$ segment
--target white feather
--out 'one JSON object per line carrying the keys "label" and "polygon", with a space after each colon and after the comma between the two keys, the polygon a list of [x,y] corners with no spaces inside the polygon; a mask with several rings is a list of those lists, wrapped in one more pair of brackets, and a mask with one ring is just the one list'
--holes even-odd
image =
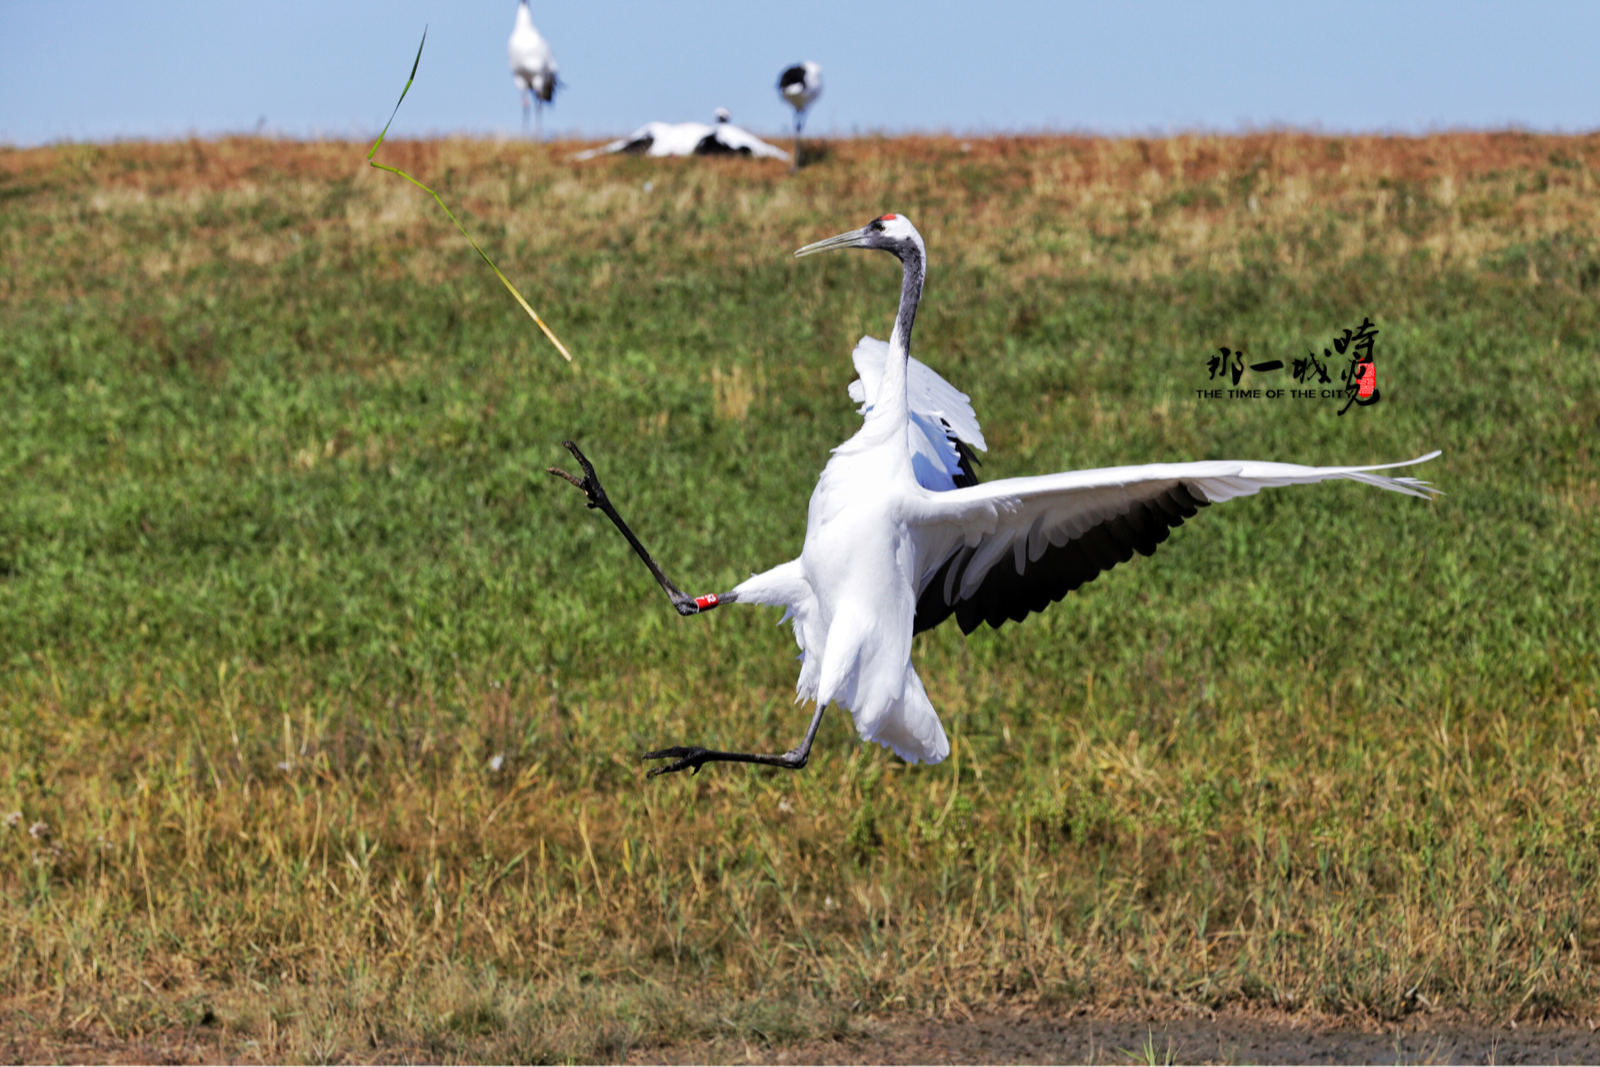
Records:
{"label": "white feather", "polygon": [[[960,458],[949,439],[950,435],[981,451],[988,451],[969,399],[922,362],[910,357],[907,369],[907,403],[909,411],[907,439],[918,484],[935,492],[955,489],[955,477],[961,473]],[[889,343],[867,336],[862,338],[851,355],[859,377],[849,385],[849,394],[865,415],[875,400],[889,350]]]}
{"label": "white feather", "polygon": [[1427,500],[1437,492],[1416,478],[1383,476],[1372,472],[1426,462],[1441,454],[1435,451],[1406,462],[1364,467],[1315,467],[1256,461],[1213,461],[1110,468],[1002,480],[933,495],[925,494],[909,508],[908,524],[918,529],[923,558],[918,592],[945,561],[960,548],[974,550],[955,597],[945,597],[948,604],[973,594],[997,562],[1010,556],[1023,574],[1025,562],[1040,559],[1047,545],[1062,546],[1085,534],[1090,528],[1182,484],[1214,504],[1253,494],[1268,488],[1344,479]]}

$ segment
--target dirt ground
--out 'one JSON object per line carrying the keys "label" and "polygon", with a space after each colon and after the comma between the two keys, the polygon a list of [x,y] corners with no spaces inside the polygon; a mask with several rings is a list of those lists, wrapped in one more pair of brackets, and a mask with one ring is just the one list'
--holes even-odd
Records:
{"label": "dirt ground", "polygon": [[[1361,1026],[1288,1016],[1239,1015],[1205,1019],[1158,1020],[990,1015],[972,1018],[871,1023],[852,1037],[777,1047],[719,1041],[634,1050],[625,1063],[719,1063],[910,1064],[1015,1063],[1154,1064],[1169,1063],[1406,1064],[1600,1064],[1600,1034],[1586,1025],[1489,1026],[1461,1017],[1422,1016],[1402,1026]],[[123,1042],[101,1040],[21,1041],[0,1035],[0,1063],[46,1062],[88,1064],[259,1062],[259,1048],[241,1049],[216,1033],[202,1028],[153,1034]],[[334,1048],[328,1062],[406,1063],[439,1061],[439,1051],[410,1046]]]}
{"label": "dirt ground", "polygon": [[1233,1017],[1157,1021],[993,1016],[887,1024],[844,1041],[819,1041],[778,1049],[710,1043],[634,1054],[630,1063],[752,1062],[839,1064],[1075,1063],[1096,1064],[1161,1063],[1418,1064],[1600,1064],[1600,1035],[1586,1026],[1489,1027],[1462,1019],[1424,1019],[1418,1024],[1388,1029],[1323,1024],[1290,1018]]}

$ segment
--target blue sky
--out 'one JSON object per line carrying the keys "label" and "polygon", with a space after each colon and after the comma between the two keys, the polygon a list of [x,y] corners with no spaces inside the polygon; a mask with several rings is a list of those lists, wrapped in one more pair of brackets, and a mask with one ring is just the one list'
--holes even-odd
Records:
{"label": "blue sky", "polygon": [[[975,133],[1044,129],[1136,133],[1285,125],[1334,131],[1406,131],[1509,127],[1576,132],[1600,127],[1600,3],[1187,3],[863,2],[757,3],[720,0],[680,3],[533,0],[534,20],[551,43],[567,86],[545,124],[551,133],[592,136],[623,133],[651,119],[706,121],[718,105],[752,129],[778,132],[790,121],[772,86],[781,67],[804,57],[822,63],[827,85],[808,126],[817,134],[948,130]],[[66,139],[160,138],[264,129],[280,135],[368,137],[380,127],[395,102],[425,23],[430,27],[428,49],[396,134],[516,133],[522,117],[504,57],[514,0],[286,0],[248,5],[210,0],[0,0],[0,143],[31,144]]]}

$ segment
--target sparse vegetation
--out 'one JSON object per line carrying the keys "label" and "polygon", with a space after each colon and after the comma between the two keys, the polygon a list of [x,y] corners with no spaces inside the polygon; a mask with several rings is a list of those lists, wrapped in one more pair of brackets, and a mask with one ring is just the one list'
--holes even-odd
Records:
{"label": "sparse vegetation", "polygon": [[[1597,672],[1600,536],[1597,139],[1478,134],[1399,139],[1272,135],[1116,141],[1058,138],[839,141],[805,172],[719,160],[566,162],[540,145],[389,142],[389,159],[439,190],[575,354],[563,364],[423,195],[364,167],[364,146],[237,141],[0,150],[0,816],[0,1010],[10,1058],[163,1038],[205,1055],[265,1059],[610,1059],[718,1036],[755,1047],[849,1032],[869,1016],[1033,1004],[1058,1010],[1253,1006],[1390,1019],[1438,1006],[1493,1019],[1587,1018],[1600,998],[1600,717]],[[797,552],[814,475],[857,419],[845,394],[856,337],[886,333],[899,275],[868,255],[793,264],[791,249],[891,209],[912,215],[932,249],[918,354],[971,394],[990,441],[983,477],[1144,460],[1255,457],[1330,464],[1446,453],[1425,472],[1449,494],[1435,505],[1339,485],[1265,494],[1204,513],[1155,555],[1115,570],[1028,623],[963,639],[951,626],[918,638],[915,654],[955,745],[946,765],[908,769],[829,719],[809,770],[791,775],[718,767],[687,779],[644,782],[637,754],[662,743],[789,747],[806,721],[792,701],[794,645],[761,609],[677,620],[615,534],[542,470],[579,439],[625,513],[675,574],[715,591]],[[1380,405],[1361,411],[1195,399],[1219,344],[1288,360],[1369,315],[1379,323]]]}

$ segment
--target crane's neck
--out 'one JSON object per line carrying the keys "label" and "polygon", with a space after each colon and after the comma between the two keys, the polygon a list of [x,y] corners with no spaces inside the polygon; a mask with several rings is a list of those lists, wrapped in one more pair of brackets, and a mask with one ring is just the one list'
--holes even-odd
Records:
{"label": "crane's neck", "polygon": [[899,307],[889,342],[889,351],[881,380],[868,421],[878,423],[888,432],[898,429],[902,432],[909,419],[907,392],[907,377],[912,331],[925,278],[925,262],[921,248],[914,247],[902,257],[904,273]]}

